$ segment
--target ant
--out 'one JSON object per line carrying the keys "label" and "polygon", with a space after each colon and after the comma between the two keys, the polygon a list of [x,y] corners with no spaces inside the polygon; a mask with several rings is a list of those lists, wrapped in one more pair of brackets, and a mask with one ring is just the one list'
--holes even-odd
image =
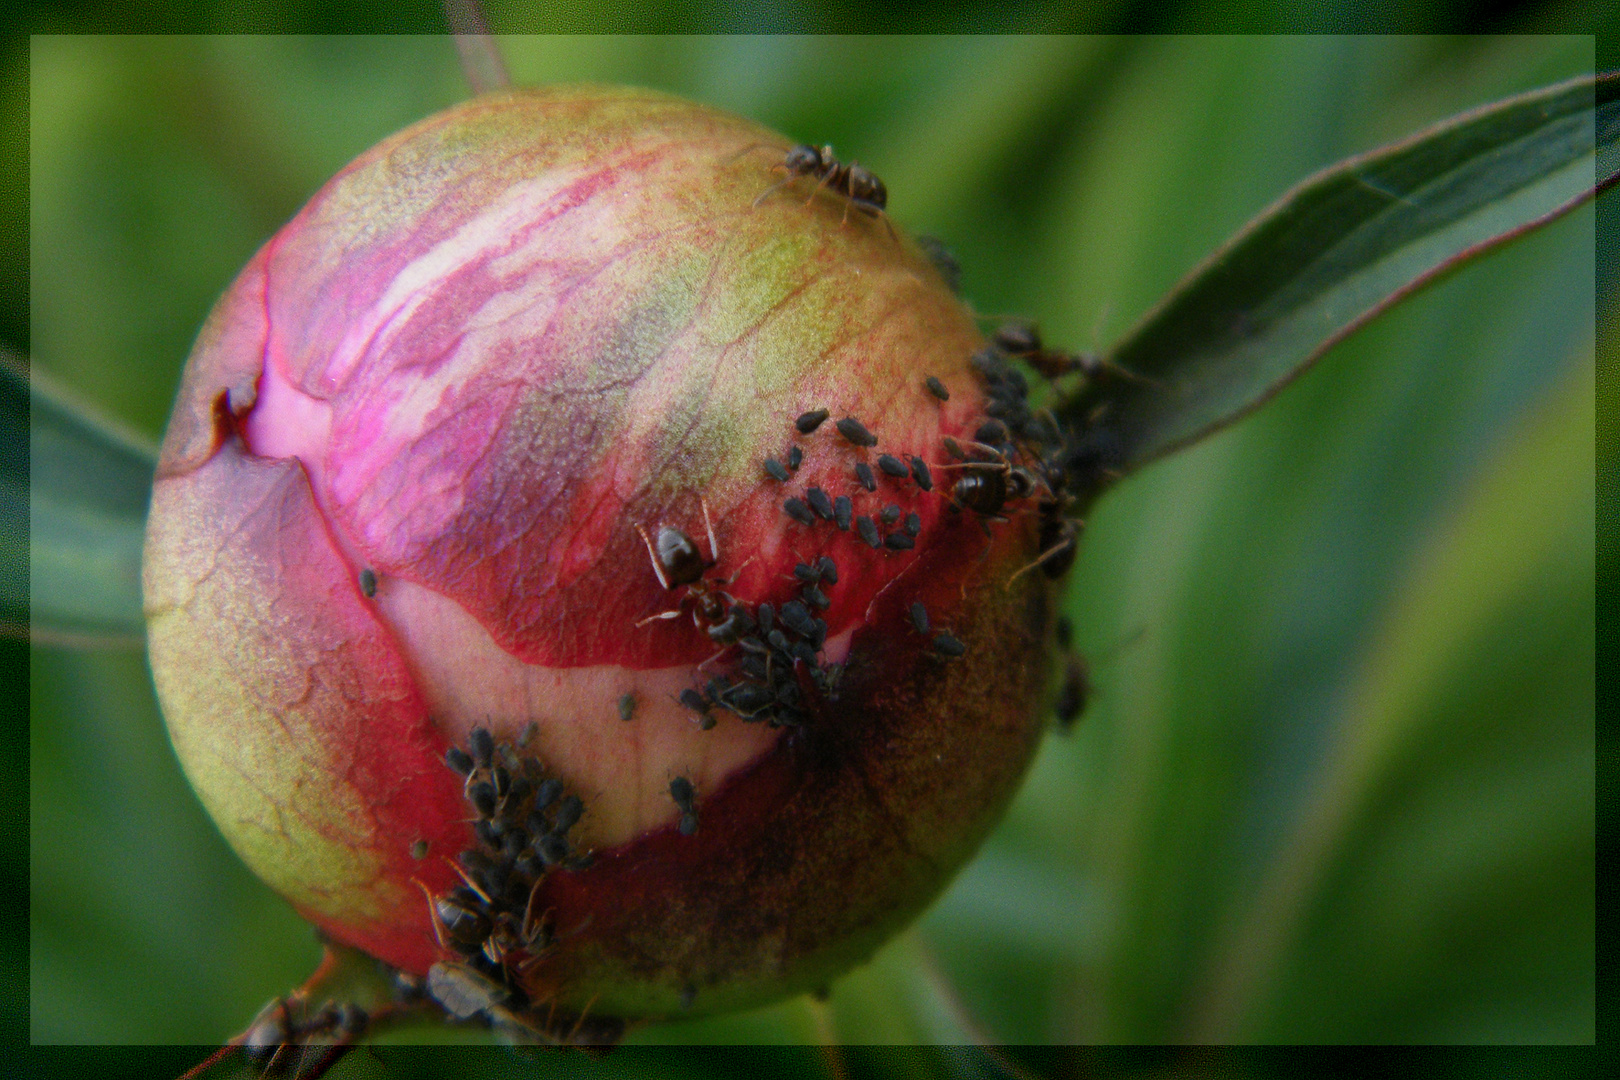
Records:
{"label": "ant", "polygon": [[[705,579],[703,575],[719,563],[718,547],[706,501],[700,498],[711,555],[706,561],[695,542],[680,529],[661,524],[654,539],[639,525],[635,526],[647,548],[654,571],[661,585],[668,591],[687,585],[688,596],[694,599],[693,621],[701,627],[715,626],[723,622],[734,599],[718,587],[731,584],[741,572],[741,568],[731,578],[720,580]],[[679,617],[682,610],[679,607],[644,618],[636,623],[637,628],[653,621]]]}
{"label": "ant", "polygon": [[1003,323],[992,335],[992,341],[1002,352],[1026,362],[1048,380],[1054,380],[1077,371],[1087,380],[1096,381],[1105,376],[1117,377],[1149,386],[1158,386],[1155,381],[1133,373],[1095,352],[1069,353],[1045,348],[1035,324],[1021,321]]}
{"label": "ant", "polygon": [[813,200],[816,192],[825,187],[847,199],[841,225],[847,222],[851,206],[865,214],[882,219],[891,236],[896,234],[885,213],[887,198],[887,188],[876,175],[854,162],[842,163],[836,157],[831,146],[825,145],[819,149],[807,144],[799,144],[789,150],[780,164],[774,167],[784,170],[787,175],[758,196],[752,205],[757,206],[774,191],[802,176],[813,176],[818,180],[805,204]]}

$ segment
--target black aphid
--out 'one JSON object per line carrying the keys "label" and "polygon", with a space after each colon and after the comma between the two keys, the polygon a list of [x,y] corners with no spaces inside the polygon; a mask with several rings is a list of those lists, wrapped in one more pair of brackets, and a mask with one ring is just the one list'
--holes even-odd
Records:
{"label": "black aphid", "polygon": [[489,731],[481,727],[474,727],[469,734],[469,746],[473,759],[479,768],[486,768],[490,766],[494,750],[494,741]]}
{"label": "black aphid", "polygon": [[921,457],[913,456],[910,463],[910,473],[920,488],[924,491],[932,491],[933,483],[930,470],[926,462]]}
{"label": "black aphid", "polygon": [[787,458],[787,465],[790,470],[796,471],[802,463],[803,457],[803,453],[801,448],[797,446],[792,446],[789,451]]}
{"label": "black aphid", "polygon": [[827,409],[815,409],[802,414],[795,420],[795,426],[800,434],[808,435],[814,432],[830,415]]}
{"label": "black aphid", "polygon": [[682,689],[679,698],[679,703],[690,710],[700,713],[706,713],[709,707],[706,701],[700,692],[692,688]]}
{"label": "black aphid", "polygon": [[869,517],[864,515],[856,519],[856,528],[860,538],[870,546],[876,548],[880,546],[881,541],[876,523]]}
{"label": "black aphid", "polygon": [[914,538],[901,532],[895,532],[885,537],[885,546],[892,550],[908,550],[913,548],[915,544]]}
{"label": "black aphid", "polygon": [[855,467],[855,472],[858,480],[867,492],[876,492],[876,482],[875,477],[869,465],[864,462],[858,462]]}
{"label": "black aphid", "polygon": [[[543,810],[551,805],[561,794],[563,786],[561,780],[557,778],[552,778],[542,782],[537,791],[533,805],[536,812]],[[534,825],[531,818],[530,828],[539,831],[539,827]]]}
{"label": "black aphid", "polygon": [[361,570],[359,577],[359,587],[364,597],[371,598],[375,596],[377,585],[377,578],[374,570],[368,567]]}
{"label": "black aphid", "polygon": [[824,490],[816,486],[811,486],[806,493],[807,500],[814,512],[825,520],[834,520],[834,508],[831,500]]}
{"label": "black aphid", "polygon": [[536,853],[547,866],[555,865],[565,860],[569,853],[568,845],[565,837],[555,833],[549,833],[539,837],[534,844],[534,849]]}
{"label": "black aphid", "polygon": [[784,465],[773,457],[767,457],[764,461],[764,469],[769,476],[778,481],[784,482],[788,480],[790,474]]}
{"label": "black aphid", "polygon": [[517,747],[524,748],[528,746],[539,733],[539,726],[537,722],[533,721],[529,721],[525,726],[516,741]]}
{"label": "black aphid", "polygon": [[929,392],[934,396],[941,401],[948,401],[950,396],[949,391],[937,377],[931,375],[926,377],[925,384]]}
{"label": "black aphid", "polygon": [[764,602],[758,605],[755,615],[758,624],[758,628],[762,634],[768,634],[774,625],[775,610],[772,604]]}
{"label": "black aphid", "polygon": [[833,501],[834,520],[838,528],[842,531],[849,531],[853,518],[853,507],[850,498],[844,495],[839,495]]}
{"label": "black aphid", "polygon": [[785,652],[789,651],[789,642],[782,630],[777,629],[771,631],[767,636],[768,643],[774,648],[780,651]]}
{"label": "black aphid", "polygon": [[811,585],[804,587],[801,591],[801,595],[806,604],[825,611],[830,605],[830,600],[820,588]]}
{"label": "black aphid", "polygon": [[555,815],[553,831],[558,834],[566,834],[580,819],[583,813],[583,802],[578,796],[570,795],[561,802]]}
{"label": "black aphid", "polygon": [[815,517],[809,507],[800,499],[794,497],[786,500],[783,504],[783,509],[788,515],[806,526],[814,525]]}
{"label": "black aphid", "polygon": [[998,420],[989,420],[978,428],[974,436],[975,441],[993,446],[999,446],[1007,440],[1007,427]]}
{"label": "black aphid", "polygon": [[819,583],[821,576],[819,569],[805,563],[797,563],[794,568],[794,575],[801,583],[813,585]]}
{"label": "black aphid", "polygon": [[809,637],[813,632],[813,625],[812,618],[807,607],[798,601],[789,601],[783,604],[780,614],[783,625],[790,631],[802,637]]}
{"label": "black aphid", "polygon": [[473,771],[474,765],[473,759],[469,754],[457,747],[452,746],[445,752],[445,763],[462,776],[468,776]]}
{"label": "black aphid", "polygon": [[926,634],[930,627],[929,618],[925,606],[919,601],[911,603],[909,611],[912,624],[918,633]]}
{"label": "black aphid", "polygon": [[846,417],[837,422],[836,426],[845,439],[856,446],[865,447],[876,446],[878,439],[860,421],[852,417]]}
{"label": "black aphid", "polygon": [[967,646],[948,631],[944,631],[934,638],[933,645],[941,654],[949,658],[957,658],[965,655]]}
{"label": "black aphid", "polygon": [[914,538],[920,534],[921,528],[920,516],[916,513],[907,513],[904,523],[902,527],[906,534]]}
{"label": "black aphid", "polygon": [[902,510],[898,505],[890,504],[883,509],[880,515],[880,521],[885,526],[891,526],[898,522],[902,514]]}
{"label": "black aphid", "polygon": [[881,454],[877,460],[878,466],[887,475],[897,478],[903,478],[907,476],[909,471],[907,467],[900,459],[888,454]]}
{"label": "black aphid", "polygon": [[953,458],[960,461],[967,459],[967,456],[958,442],[953,438],[949,436],[945,436],[942,441],[947,453]]}
{"label": "black aphid", "polygon": [[482,817],[488,817],[494,814],[496,802],[496,796],[492,785],[485,781],[480,781],[473,784],[467,789],[466,796]]}
{"label": "black aphid", "polygon": [[793,645],[792,654],[796,659],[804,662],[809,668],[814,669],[817,665],[817,656],[815,648],[806,642],[798,642]]}
{"label": "black aphid", "polygon": [[818,559],[817,566],[823,581],[828,584],[837,584],[838,580],[836,565],[828,555],[823,555]]}
{"label": "black aphid", "polygon": [[690,780],[680,775],[670,781],[669,791],[673,800],[681,810],[691,812],[695,793],[694,787]]}

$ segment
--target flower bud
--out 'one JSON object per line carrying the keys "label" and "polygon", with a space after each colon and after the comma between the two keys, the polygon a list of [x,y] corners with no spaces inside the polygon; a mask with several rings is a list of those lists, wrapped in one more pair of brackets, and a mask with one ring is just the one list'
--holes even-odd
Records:
{"label": "flower bud", "polygon": [[[191,783],[241,858],[325,932],[421,978],[452,1014],[578,1012],[630,1020],[743,1007],[827,984],[915,916],[978,846],[1014,792],[1042,732],[1052,584],[1029,567],[1060,505],[1016,377],[1002,370],[937,269],[823,153],[819,174],[774,134],[726,114],[641,90],[570,88],[483,96],[386,140],[345,169],[255,256],[209,317],[190,358],[163,449],[147,535],[145,586],[152,668],[173,741]],[[997,415],[998,446],[974,438]]]}

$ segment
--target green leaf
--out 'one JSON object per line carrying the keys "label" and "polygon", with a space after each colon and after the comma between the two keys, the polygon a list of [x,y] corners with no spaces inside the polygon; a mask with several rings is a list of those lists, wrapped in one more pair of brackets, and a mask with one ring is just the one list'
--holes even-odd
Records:
{"label": "green leaf", "polygon": [[1349,159],[1308,178],[1262,213],[1194,271],[1109,352],[1106,361],[1138,378],[1104,378],[1085,387],[1059,410],[1071,420],[1102,412],[1105,464],[1124,473],[1205,437],[1257,408],[1335,344],[1387,308],[1448,270],[1573,209],[1620,175],[1620,73],[1571,80],[1472,110],[1382,149]]}
{"label": "green leaf", "polygon": [[140,573],[144,524],[156,459],[156,447],[93,411],[34,371],[32,378],[17,362],[0,360],[0,443],[22,445],[22,432],[27,431],[28,455],[6,453],[0,477],[0,619],[9,630],[26,624],[37,641],[138,646],[144,641]]}

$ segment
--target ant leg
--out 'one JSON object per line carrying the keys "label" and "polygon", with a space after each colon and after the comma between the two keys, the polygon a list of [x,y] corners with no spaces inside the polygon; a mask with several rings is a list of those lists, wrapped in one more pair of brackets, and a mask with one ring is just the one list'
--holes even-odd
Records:
{"label": "ant leg", "polygon": [[711,518],[705,501],[700,494],[700,506],[704,516],[707,534],[711,549],[711,555],[710,566],[716,565],[719,560],[719,555]]}
{"label": "ant leg", "polygon": [[756,198],[750,206],[756,207],[770,195],[785,185],[791,183],[794,177],[791,173],[784,179],[773,184],[769,187]]}
{"label": "ant leg", "polygon": [[679,617],[681,613],[680,608],[670,610],[644,618],[635,623],[635,627],[639,628],[651,622],[661,620],[665,620]]}
{"label": "ant leg", "polygon": [[443,924],[438,914],[436,904],[430,891],[426,885],[413,877],[411,881],[421,889],[427,902],[430,916],[430,922],[437,942],[441,950],[447,948],[441,930]]}
{"label": "ant leg", "polygon": [[1016,571],[1007,581],[1004,587],[1009,590],[1015,580],[1023,574],[1042,565],[1052,558],[1073,548],[1076,539],[1074,535],[1067,535],[1061,542],[1050,547],[1035,560]]}
{"label": "ant leg", "polygon": [[660,565],[652,542],[642,525],[637,524],[635,528],[647,547],[650,562],[661,585],[667,592],[671,587]]}

